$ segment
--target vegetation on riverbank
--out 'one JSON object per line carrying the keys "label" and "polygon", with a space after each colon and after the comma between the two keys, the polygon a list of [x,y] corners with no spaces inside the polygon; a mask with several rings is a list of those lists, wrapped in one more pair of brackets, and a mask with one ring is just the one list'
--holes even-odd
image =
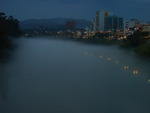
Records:
{"label": "vegetation on riverbank", "polygon": [[[149,41],[143,38],[147,35],[149,35],[149,34],[141,32],[140,30],[136,30],[133,35],[129,36],[128,37],[127,39],[123,40],[107,39],[106,37],[108,36],[95,35],[94,37],[88,38],[69,38],[76,41],[79,41],[85,43],[97,45],[101,44],[110,45],[119,45],[121,47],[125,48],[129,48],[133,50],[137,53],[144,56],[150,56],[150,41]],[[4,48],[6,48],[10,46],[11,44],[10,39],[7,37],[19,36],[21,35],[21,31],[19,27],[19,21],[11,16],[6,16],[6,14],[1,12],[0,13],[0,48],[6,47]],[[70,34],[69,36],[71,36]],[[63,37],[62,39],[64,39]]]}
{"label": "vegetation on riverbank", "polygon": [[130,49],[132,51],[133,51],[142,56],[150,57],[150,40],[148,39],[143,38],[148,35],[150,34],[140,31],[142,30],[138,30],[134,32],[133,35],[127,37],[129,38],[122,40],[110,40],[105,38],[95,37],[87,39],[79,39],[79,41],[86,43],[95,44],[100,45],[98,44],[113,45],[119,45],[120,47]]}
{"label": "vegetation on riverbank", "polygon": [[21,35],[21,31],[19,25],[19,21],[11,16],[6,16],[6,14],[2,12],[0,12],[0,63],[5,62],[7,62],[11,55],[10,49],[12,51],[14,49],[14,45],[11,37],[17,37]]}
{"label": "vegetation on riverbank", "polygon": [[150,40],[148,39],[143,38],[148,35],[150,35],[146,32],[143,32],[139,30],[138,30],[136,31],[135,31],[133,35],[129,36],[127,40],[126,40],[121,44],[121,48],[122,47],[134,48],[132,49],[138,54],[143,56],[147,56],[150,57]]}
{"label": "vegetation on riverbank", "polygon": [[2,12],[0,12],[0,38],[2,38],[10,36],[15,36],[15,37],[20,35],[21,33],[19,26],[19,21],[13,17],[11,16],[6,16],[6,14]]}
{"label": "vegetation on riverbank", "polygon": [[141,55],[142,55],[150,57],[150,41],[141,45],[136,48],[135,47],[135,52]]}
{"label": "vegetation on riverbank", "polygon": [[[77,41],[83,43],[87,44],[100,45],[117,45],[122,48],[128,49],[135,52],[140,55],[143,56],[148,56],[149,58],[150,54],[150,44],[148,40],[149,39],[144,39],[144,36],[147,34],[140,31],[136,31],[133,35],[130,36],[126,39],[122,40],[112,39],[108,39],[105,37],[96,37],[84,38],[80,38],[74,37],[70,35],[69,36],[65,35],[64,36],[60,35],[51,35],[54,36],[53,39],[57,39]],[[52,36],[50,35],[46,35],[47,37]],[[35,37],[34,35],[33,37]]]}

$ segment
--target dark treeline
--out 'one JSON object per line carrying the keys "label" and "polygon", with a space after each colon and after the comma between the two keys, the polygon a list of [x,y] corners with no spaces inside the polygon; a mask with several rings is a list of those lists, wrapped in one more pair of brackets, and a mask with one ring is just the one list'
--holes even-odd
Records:
{"label": "dark treeline", "polygon": [[19,21],[13,17],[11,16],[6,16],[6,14],[2,12],[0,12],[0,38],[6,37],[9,36],[18,36],[21,32],[19,26]]}
{"label": "dark treeline", "polygon": [[11,56],[10,52],[14,47],[13,41],[12,38],[9,37],[16,37],[20,35],[21,33],[19,26],[19,21],[11,16],[6,16],[6,14],[2,12],[0,12],[0,63],[5,62],[6,62],[9,57]]}

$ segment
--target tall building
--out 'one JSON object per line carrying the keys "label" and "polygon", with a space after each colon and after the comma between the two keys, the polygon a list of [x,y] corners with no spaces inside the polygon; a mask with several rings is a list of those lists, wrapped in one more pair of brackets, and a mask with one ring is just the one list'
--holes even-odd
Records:
{"label": "tall building", "polygon": [[95,26],[95,31],[104,31],[105,21],[105,17],[109,15],[109,13],[105,11],[97,11],[96,14],[95,19],[95,23],[92,24]]}
{"label": "tall building", "polygon": [[105,20],[108,16],[109,18],[109,12],[105,11],[100,11],[100,25],[99,30],[101,31],[105,31],[105,24],[106,24]]}
{"label": "tall building", "polygon": [[94,25],[93,30],[96,31],[112,31],[123,30],[124,28],[124,22],[123,18],[117,17],[119,16],[110,15],[110,13],[106,11],[102,10],[101,11],[97,11],[96,14],[95,18],[93,22],[93,27]]}
{"label": "tall building", "polygon": [[91,26],[91,31],[96,31],[97,27],[96,26],[96,19],[95,17],[92,21]]}
{"label": "tall building", "polygon": [[96,12],[95,23],[95,30],[98,31],[99,31],[100,22],[99,19],[100,19],[99,15],[99,11]]}
{"label": "tall building", "polygon": [[105,23],[104,30],[107,31],[114,31],[114,32],[118,30],[119,30],[123,31],[124,29],[124,22],[123,18],[121,18],[117,16],[108,16],[106,17],[105,18]]}

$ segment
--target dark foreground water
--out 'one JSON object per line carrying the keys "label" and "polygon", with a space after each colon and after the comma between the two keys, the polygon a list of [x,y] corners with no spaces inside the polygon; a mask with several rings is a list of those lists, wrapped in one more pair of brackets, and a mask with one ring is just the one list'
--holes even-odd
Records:
{"label": "dark foreground water", "polygon": [[32,38],[28,39],[24,38],[20,39],[16,39],[14,48],[5,50],[0,54],[5,57],[0,57],[0,113],[150,113],[150,60],[148,59],[138,57],[133,53],[128,50],[124,50],[116,46],[100,45],[101,46],[93,45],[89,45],[78,42],[59,40],[54,40],[42,37],[41,38],[33,39]]}

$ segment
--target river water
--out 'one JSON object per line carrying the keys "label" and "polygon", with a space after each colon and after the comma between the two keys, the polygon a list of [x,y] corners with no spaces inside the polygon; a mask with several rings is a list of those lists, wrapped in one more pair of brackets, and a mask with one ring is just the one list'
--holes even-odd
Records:
{"label": "river water", "polygon": [[66,40],[59,40],[51,39],[47,37],[41,37],[37,38],[25,38],[15,39],[14,43],[15,47],[3,51],[4,57],[0,57],[0,113],[150,113],[150,60],[145,58],[141,58],[129,50],[123,49],[117,46],[111,45],[99,45],[87,44],[79,42]]}

